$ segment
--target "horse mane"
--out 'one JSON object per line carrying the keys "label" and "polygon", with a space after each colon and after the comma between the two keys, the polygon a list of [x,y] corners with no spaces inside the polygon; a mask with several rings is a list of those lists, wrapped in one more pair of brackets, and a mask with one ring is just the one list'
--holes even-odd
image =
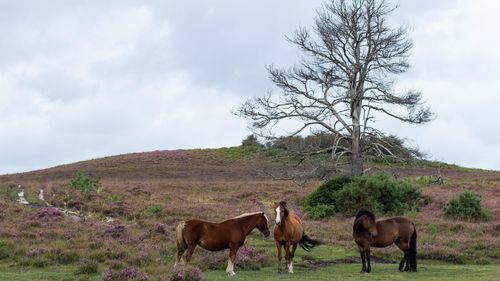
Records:
{"label": "horse mane", "polygon": [[284,218],[287,218],[289,214],[289,210],[286,207],[287,202],[285,201],[280,201],[279,204],[280,205],[283,207],[284,211]]}
{"label": "horse mane", "polygon": [[[231,219],[236,219],[245,217],[254,215],[259,214],[264,214],[264,212],[259,211],[261,212],[256,212],[244,213],[240,215],[233,218]],[[267,217],[266,218],[267,220]]]}
{"label": "horse mane", "polygon": [[355,217],[355,221],[360,217],[364,215],[366,215],[367,216],[375,221],[375,217],[374,213],[370,210],[366,208],[362,208],[360,209],[359,209]]}
{"label": "horse mane", "polygon": [[374,213],[370,210],[366,208],[363,208],[359,209],[355,217],[355,219],[353,225],[353,235],[357,234],[355,233],[365,231],[364,227],[362,225],[361,220],[357,220],[361,217],[364,216],[366,216],[374,220],[375,222],[375,217]]}

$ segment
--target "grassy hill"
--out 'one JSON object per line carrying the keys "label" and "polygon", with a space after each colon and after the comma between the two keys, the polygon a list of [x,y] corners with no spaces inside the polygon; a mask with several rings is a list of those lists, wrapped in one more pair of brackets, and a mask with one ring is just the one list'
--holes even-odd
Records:
{"label": "grassy hill", "polygon": [[[100,280],[101,273],[111,269],[118,270],[132,265],[148,273],[152,280],[161,280],[170,274],[173,263],[175,227],[177,222],[194,217],[214,221],[218,221],[251,211],[265,211],[270,218],[273,214],[271,206],[273,201],[286,200],[295,212],[302,215],[304,199],[323,181],[315,179],[304,182],[285,180],[291,174],[305,172],[313,167],[315,163],[305,162],[300,165],[281,151],[247,147],[214,149],[163,151],[127,154],[80,162],[32,172],[0,176],[0,280]],[[367,163],[371,173],[382,171],[399,178],[407,178],[421,185],[423,198],[419,212],[404,213],[416,222],[419,235],[418,246],[421,270],[410,278],[425,280],[465,279],[492,280],[500,273],[497,268],[500,263],[500,173],[425,161],[411,164],[389,163],[373,159]],[[374,272],[368,277],[359,274],[360,267],[357,252],[351,237],[352,218],[339,215],[335,218],[317,221],[304,217],[306,232],[328,243],[307,255],[299,249],[296,256],[297,274],[293,276],[282,276],[278,279],[303,280],[334,280],[366,279],[377,280],[405,278],[408,274],[398,272],[396,263],[402,256],[395,247],[372,251],[379,262],[373,264]],[[472,189],[482,198],[482,205],[493,214],[493,221],[482,223],[454,221],[443,218],[441,210],[450,199],[465,189]],[[257,249],[265,257],[258,270],[237,270],[237,280],[275,280],[276,252],[273,241],[254,231],[246,242],[247,246]],[[225,279],[226,252],[213,255],[203,250],[196,250],[193,263],[201,267],[209,280]],[[82,193],[69,186],[77,171],[101,181],[96,193]],[[74,216],[62,216],[42,208],[46,203],[75,211]],[[76,274],[86,262],[97,264],[97,273]],[[20,184],[30,205],[17,204]],[[444,184],[432,184],[430,180],[439,173],[444,179]],[[43,189],[44,201],[38,197]]]}

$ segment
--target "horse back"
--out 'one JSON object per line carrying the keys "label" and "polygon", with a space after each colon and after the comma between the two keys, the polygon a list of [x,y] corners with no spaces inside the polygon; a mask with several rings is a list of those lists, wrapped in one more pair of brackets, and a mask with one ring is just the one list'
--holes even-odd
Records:
{"label": "horse back", "polygon": [[208,250],[217,251],[229,248],[231,243],[237,243],[241,235],[237,235],[232,227],[225,222],[221,223],[215,223],[194,219],[185,222],[184,232],[184,236],[188,243],[189,244],[196,244]]}
{"label": "horse back", "polygon": [[396,241],[396,240],[401,239],[408,242],[410,238],[413,233],[413,225],[411,221],[406,218],[402,217],[394,217],[387,219],[381,220],[376,222],[376,226],[378,234],[372,241],[371,246],[376,247],[385,247],[390,245]]}

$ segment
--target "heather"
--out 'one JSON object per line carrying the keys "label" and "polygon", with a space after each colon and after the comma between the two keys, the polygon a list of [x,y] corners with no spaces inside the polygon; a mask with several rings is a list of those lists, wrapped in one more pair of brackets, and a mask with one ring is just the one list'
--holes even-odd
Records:
{"label": "heather", "polygon": [[[0,176],[0,280],[100,280],[105,277],[118,279],[122,271],[129,268],[127,276],[147,276],[151,280],[167,280],[172,276],[175,248],[175,226],[179,221],[191,218],[219,221],[247,212],[264,211],[273,222],[272,202],[280,200],[288,200],[291,211],[301,215],[308,234],[327,243],[308,254],[298,248],[295,260],[297,274],[307,280],[329,276],[352,278],[352,274],[359,272],[359,256],[352,240],[352,217],[337,210],[319,220],[309,216],[306,206],[309,196],[325,181],[318,179],[301,182],[273,178],[268,174],[305,170],[309,171],[310,167],[300,167],[283,159],[278,162],[256,150],[235,148],[216,150],[165,151],[124,155],[81,162],[23,174]],[[415,183],[419,186],[420,196],[416,201],[417,207],[379,216],[405,215],[415,221],[418,231],[418,253],[423,265],[436,274],[460,265],[455,272],[482,272],[500,264],[500,241],[497,234],[500,229],[500,173],[494,172],[442,166],[441,173],[445,183],[440,184],[427,180],[436,174],[434,163],[392,167],[377,162],[369,164],[374,171],[382,171],[392,179]],[[236,277],[242,280],[274,280],[276,265],[276,248],[272,238],[266,238],[255,230],[247,239],[238,256],[236,263]],[[491,213],[491,219],[486,221],[450,219],[443,214],[451,199],[457,198],[465,190],[472,190],[481,200],[481,208]],[[193,255],[193,266],[202,270],[206,280],[219,280],[226,277],[227,251],[215,254],[198,248]],[[384,277],[391,276],[401,255],[395,247],[372,250],[373,255],[389,263],[377,265]],[[87,193],[70,186],[76,171],[99,183],[99,187]],[[18,184],[23,188],[30,205],[21,205],[17,202]],[[46,200],[52,206],[48,206],[38,198],[41,188]],[[417,278],[433,275],[419,272]],[[79,215],[70,216],[62,210],[74,212]],[[319,196],[318,205],[324,204]]]}

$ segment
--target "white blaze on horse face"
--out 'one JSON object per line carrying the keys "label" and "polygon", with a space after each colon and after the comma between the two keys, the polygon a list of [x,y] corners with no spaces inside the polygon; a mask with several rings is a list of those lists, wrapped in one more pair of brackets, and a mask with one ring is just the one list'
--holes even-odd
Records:
{"label": "white blaze on horse face", "polygon": [[280,207],[279,205],[276,209],[276,218],[275,220],[277,225],[279,225],[281,221],[280,212]]}

